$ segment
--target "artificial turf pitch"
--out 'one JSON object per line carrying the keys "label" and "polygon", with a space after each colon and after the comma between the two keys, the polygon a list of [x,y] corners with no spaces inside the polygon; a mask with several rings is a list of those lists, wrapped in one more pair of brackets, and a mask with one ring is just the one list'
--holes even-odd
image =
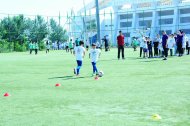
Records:
{"label": "artificial turf pitch", "polygon": [[[163,61],[159,58],[155,59],[143,59],[139,58],[139,52],[133,52],[131,48],[125,50],[126,60],[117,60],[117,50],[112,48],[110,52],[102,52],[99,62],[97,64],[98,68],[104,72],[104,76],[98,80],[96,80],[91,76],[92,72],[92,67],[87,53],[83,63],[80,76],[76,77],[73,73],[73,68],[76,66],[75,57],[69,53],[63,51],[51,51],[48,55],[43,51],[36,55],[29,55],[28,52],[20,53],[4,53],[0,54],[0,126],[190,126],[190,56],[178,57],[169,57],[167,61]],[[163,118],[160,120],[152,120],[152,114],[158,114]],[[3,96],[7,92],[12,96],[6,97]],[[60,83],[61,87],[55,87],[55,83]]]}

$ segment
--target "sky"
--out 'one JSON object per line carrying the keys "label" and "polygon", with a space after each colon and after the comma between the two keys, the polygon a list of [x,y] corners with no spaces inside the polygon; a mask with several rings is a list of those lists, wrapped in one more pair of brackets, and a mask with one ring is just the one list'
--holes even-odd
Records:
{"label": "sky", "polygon": [[[37,15],[54,16],[58,16],[60,11],[60,15],[62,16],[66,16],[68,11],[69,13],[72,8],[76,11],[82,8],[83,6],[83,0],[0,0],[0,17],[2,17],[3,13],[8,14],[18,14],[33,15]],[[86,4],[93,0],[84,0]]]}

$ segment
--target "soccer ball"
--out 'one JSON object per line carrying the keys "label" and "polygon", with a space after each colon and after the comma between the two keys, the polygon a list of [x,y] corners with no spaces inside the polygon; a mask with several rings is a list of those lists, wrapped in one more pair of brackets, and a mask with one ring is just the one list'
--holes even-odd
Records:
{"label": "soccer ball", "polygon": [[98,76],[101,77],[104,75],[103,71],[99,71]]}

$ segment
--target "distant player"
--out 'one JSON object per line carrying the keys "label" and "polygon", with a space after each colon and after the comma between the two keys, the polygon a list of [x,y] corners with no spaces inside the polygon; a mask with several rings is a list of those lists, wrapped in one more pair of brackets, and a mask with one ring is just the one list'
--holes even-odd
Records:
{"label": "distant player", "polygon": [[90,44],[88,40],[87,39],[85,44],[86,46],[86,50],[88,51]]}
{"label": "distant player", "polygon": [[35,55],[39,54],[38,53],[39,47],[37,42],[35,42],[34,45]]}
{"label": "distant player", "polygon": [[85,52],[84,43],[85,42],[81,41],[79,42],[79,46],[76,46],[74,49],[74,50],[73,54],[76,56],[77,66],[78,67],[74,68],[74,74],[76,74],[78,76],[80,73],[80,69],[82,66],[82,62],[85,55]]}
{"label": "distant player", "polygon": [[69,52],[69,42],[65,42],[65,46],[66,52]]}
{"label": "distant player", "polygon": [[71,38],[69,44],[69,48],[71,55],[73,52],[73,43]]}
{"label": "distant player", "polygon": [[50,48],[50,44],[47,40],[46,45],[46,53],[49,53]]}
{"label": "distant player", "polygon": [[29,44],[30,54],[32,54],[33,48],[33,44],[32,40]]}
{"label": "distant player", "polygon": [[92,45],[92,49],[91,49],[89,54],[89,58],[91,58],[92,68],[93,66],[93,72],[92,76],[97,75],[98,75],[98,70],[96,66],[96,64],[98,60],[99,56],[100,58],[100,53],[101,53],[100,49],[96,49],[96,45],[94,42]]}

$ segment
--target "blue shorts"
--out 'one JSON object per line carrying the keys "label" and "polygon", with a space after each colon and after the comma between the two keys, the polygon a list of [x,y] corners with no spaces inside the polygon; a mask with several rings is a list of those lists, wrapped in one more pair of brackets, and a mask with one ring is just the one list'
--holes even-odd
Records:
{"label": "blue shorts", "polygon": [[144,48],[143,49],[144,52],[148,52],[148,49]]}
{"label": "blue shorts", "polygon": [[77,59],[77,64],[78,66],[82,66],[82,61],[78,60]]}

